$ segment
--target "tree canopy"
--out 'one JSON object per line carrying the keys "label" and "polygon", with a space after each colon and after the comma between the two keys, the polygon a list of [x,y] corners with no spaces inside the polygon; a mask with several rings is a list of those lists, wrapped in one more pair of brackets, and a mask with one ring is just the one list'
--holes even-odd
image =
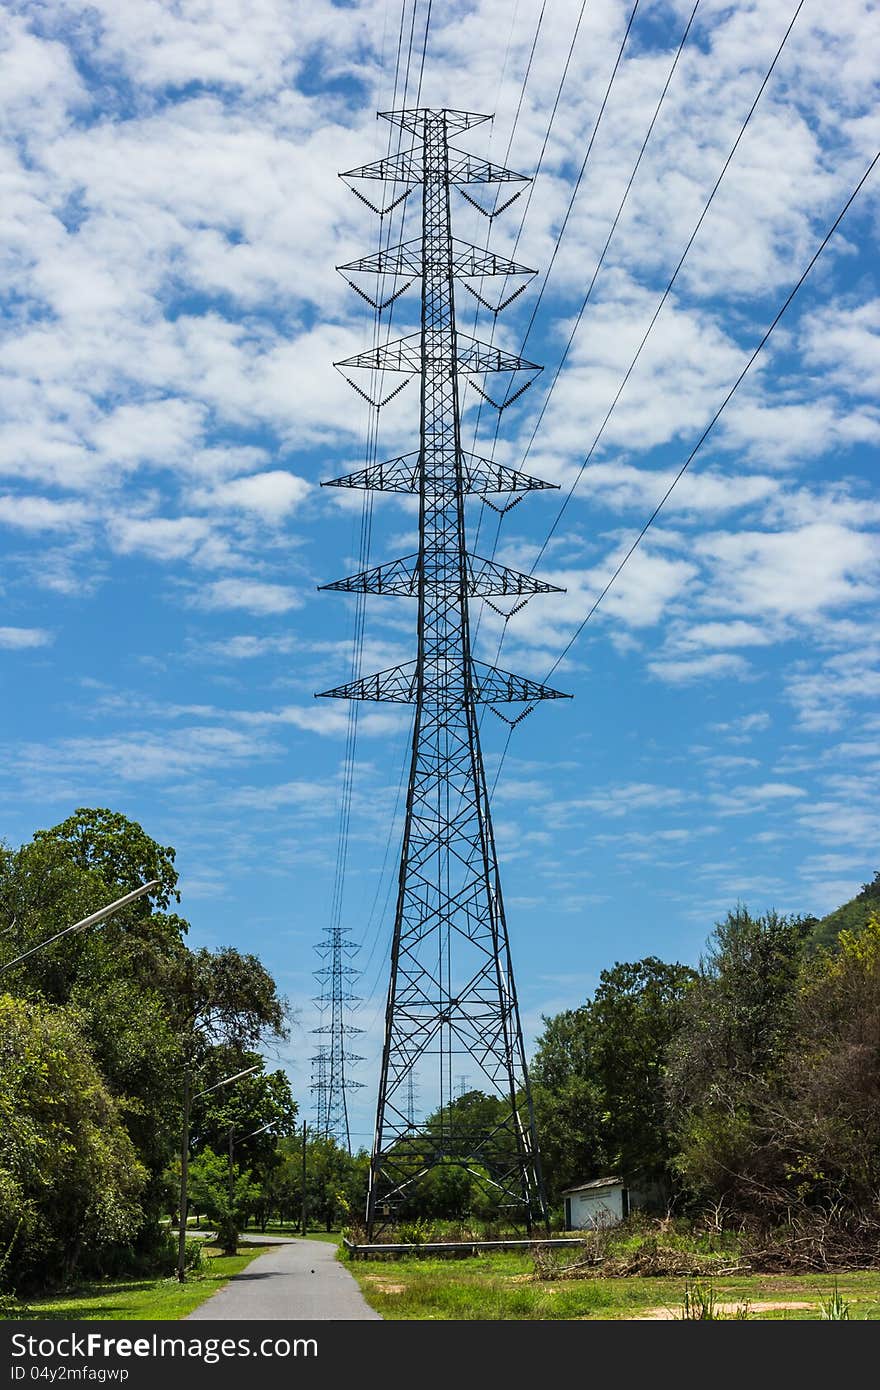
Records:
{"label": "tree canopy", "polygon": [[[153,840],[139,824],[105,808],[80,808],[75,814],[16,849],[0,847],[0,923],[9,924],[0,936],[0,967],[143,882],[156,878],[160,888],[120,910],[102,924],[66,936],[0,975],[18,1029],[27,1018],[34,1028],[71,1034],[71,1059],[78,1058],[79,1082],[90,1096],[103,1098],[101,1111],[112,1153],[128,1144],[128,1167],[138,1182],[120,1189],[129,1204],[125,1231],[107,1215],[105,1255],[114,1243],[154,1245],[168,1198],[168,1167],[179,1147],[183,1069],[221,1065],[234,1072],[267,1040],[287,1037],[287,1007],[270,975],[256,957],[229,947],[214,951],[187,947],[187,921],[167,909],[178,895],[174,850]],[[262,1077],[262,1097],[284,1133],[296,1111],[285,1077]],[[38,1228],[21,1220],[6,1277],[25,1275],[34,1258],[28,1233]],[[88,1228],[84,1209],[72,1201],[73,1186],[58,1179],[55,1189],[73,1224]],[[69,1242],[68,1266],[95,1256],[95,1242]],[[73,1176],[79,1172],[78,1146],[58,1150]],[[16,1184],[15,1170],[10,1177],[0,1150],[0,1182]],[[84,1080],[89,1067],[97,1080]],[[247,1095],[257,1096],[256,1080]]]}

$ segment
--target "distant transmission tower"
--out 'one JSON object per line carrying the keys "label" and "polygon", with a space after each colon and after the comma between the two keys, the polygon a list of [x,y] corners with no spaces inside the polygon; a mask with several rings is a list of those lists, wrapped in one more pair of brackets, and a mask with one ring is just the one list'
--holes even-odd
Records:
{"label": "distant transmission tower", "polygon": [[[424,1174],[440,1162],[461,1165],[475,1181],[485,1180],[507,1215],[531,1226],[547,1218],[536,1131],[478,729],[479,703],[521,702],[524,707],[561,693],[472,659],[468,599],[522,601],[556,587],[466,551],[464,495],[514,494],[514,501],[547,483],[461,450],[459,377],[470,376],[478,392],[500,411],[525,389],[539,368],[515,355],[456,332],[454,283],[459,279],[485,304],[469,279],[531,277],[534,271],[452,237],[450,213],[452,189],[477,206],[466,185],[528,183],[524,177],[450,145],[448,138],[490,118],[466,112],[418,108],[384,114],[416,139],[412,148],[348,172],[345,181],[378,180],[407,188],[391,195],[391,207],[422,185],[422,237],[339,268],[344,274],[421,279],[421,331],[337,363],[339,370],[417,374],[421,383],[419,451],[332,481],[335,486],[417,494],[419,501],[419,552],[324,587],[346,592],[407,595],[418,598],[418,659],[322,693],[330,697],[414,703],[415,718],[367,1213],[368,1233],[397,1220]],[[459,1123],[452,1078],[463,1062],[478,1087],[500,1100],[497,1123],[487,1136]],[[431,1125],[410,1132],[409,1079],[416,1067],[423,1090],[432,1076]],[[486,373],[501,373],[508,390],[497,402],[478,383]],[[511,386],[520,371],[531,374],[516,390]],[[497,314],[518,290],[491,310]]]}
{"label": "distant transmission tower", "polygon": [[319,1137],[334,1139],[351,1151],[347,1093],[363,1085],[348,1078],[347,1067],[364,1059],[348,1050],[347,1039],[364,1031],[349,1022],[352,1006],[357,1002],[349,987],[358,972],[350,963],[357,949],[341,927],[326,928],[322,941],[315,948],[323,964],[314,972],[321,988],[317,1001],[322,1023],[311,1031],[330,1041],[320,1043],[312,1059],[311,1089],[315,1099],[316,1130]]}

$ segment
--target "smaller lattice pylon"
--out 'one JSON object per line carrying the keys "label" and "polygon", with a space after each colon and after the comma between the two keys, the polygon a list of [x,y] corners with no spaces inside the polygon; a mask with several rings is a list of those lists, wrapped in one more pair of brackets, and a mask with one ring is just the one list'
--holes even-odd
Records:
{"label": "smaller lattice pylon", "polygon": [[349,1015],[359,1002],[349,985],[360,974],[350,962],[358,949],[341,927],[330,927],[315,948],[322,964],[314,973],[321,990],[315,1001],[322,1022],[311,1031],[322,1039],[312,1060],[313,1072],[311,1088],[315,1096],[318,1135],[334,1139],[351,1149],[347,1097],[349,1092],[361,1088],[363,1084],[350,1078],[349,1069],[364,1059],[348,1049],[346,1038],[362,1033],[362,1029],[349,1021]]}

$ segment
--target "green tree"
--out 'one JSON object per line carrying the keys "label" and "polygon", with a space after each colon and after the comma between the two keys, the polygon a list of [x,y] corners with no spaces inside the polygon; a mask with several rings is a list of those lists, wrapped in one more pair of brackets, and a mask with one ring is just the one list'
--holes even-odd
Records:
{"label": "green tree", "polygon": [[591,1006],[587,1005],[543,1019],[544,1029],[537,1042],[537,1051],[530,1070],[544,1176],[550,1203],[557,1203],[563,1189],[607,1168],[607,1159],[602,1135],[603,1111],[601,1092],[595,1075]]}
{"label": "green tree", "polygon": [[823,951],[804,966],[794,1005],[790,1039],[765,1118],[769,1144],[779,1157],[778,1187],[802,1203],[824,1202],[850,1215],[872,1213],[876,1222],[880,1203],[880,917],[875,912],[861,930],[841,930],[834,949]]}
{"label": "green tree", "polygon": [[715,928],[698,980],[683,1004],[681,1026],[670,1048],[666,1081],[671,1126],[678,1142],[677,1166],[692,1190],[726,1196],[743,1206],[759,1201],[777,1167],[774,1146],[764,1117],[792,1036],[795,1000],[811,921],[770,912],[754,919],[740,906]]}
{"label": "green tree", "polygon": [[109,1091],[97,1067],[75,1011],[0,994],[0,1247],[10,1251],[4,1273],[21,1292],[34,1285],[69,1280],[77,1271],[98,1272],[111,1267],[119,1252],[132,1244],[145,1219],[140,1200],[147,1176],[121,1120],[119,1103]]}
{"label": "green tree", "polygon": [[[235,1164],[250,1171],[253,1182],[254,1204],[252,1209],[264,1225],[269,1212],[273,1171],[281,1162],[278,1139],[295,1134],[298,1107],[292,1096],[289,1079],[283,1071],[266,1072],[262,1070],[225,1087],[212,1090],[193,1102],[190,1131],[192,1152],[197,1155],[207,1148],[219,1153],[227,1152],[231,1139]],[[255,1064],[263,1066],[263,1058],[256,1052],[237,1053],[232,1049],[218,1045],[208,1053],[199,1072],[199,1087],[206,1090],[225,1077]]]}
{"label": "green tree", "polygon": [[[186,924],[178,917],[159,911],[145,898],[128,905],[103,924],[61,939],[4,974],[4,984],[18,996],[74,1007],[109,1089],[118,1098],[123,1119],[149,1175],[144,1201],[155,1222],[162,1207],[162,1173],[172,1153],[179,1121],[180,1042],[174,1027],[174,962],[187,954],[183,940]],[[76,816],[53,831],[38,832],[32,841],[15,850],[0,851],[0,921],[10,924],[0,936],[0,962],[14,958],[104,905],[157,868],[161,846],[153,856],[143,847],[147,838],[138,824],[115,815],[112,819],[113,854],[102,864],[93,824],[89,853],[68,835]],[[121,861],[120,837],[126,825],[131,833],[133,869],[128,873]],[[120,877],[114,879],[107,864],[114,865]],[[93,813],[79,812],[81,822]]]}
{"label": "green tree", "polygon": [[158,880],[159,886],[150,897],[159,908],[167,908],[172,899],[179,902],[178,876],[174,867],[175,849],[160,845],[146,833],[139,824],[107,808],[78,808],[71,816],[52,828],[35,832],[35,844],[60,844],[65,847],[67,859],[76,867],[99,877],[108,889],[119,889],[118,897],[152,880]]}
{"label": "green tree", "polygon": [[546,1019],[531,1071],[540,1141],[549,1196],[555,1202],[566,1187],[600,1173],[620,1172],[633,1184],[655,1185],[662,1191],[668,1191],[673,1147],[667,1125],[663,1080],[667,1052],[680,1024],[682,1005],[698,977],[690,967],[649,957],[634,963],[620,963],[602,972],[594,996],[583,1007]]}
{"label": "green tree", "polygon": [[863,884],[860,890],[852,899],[838,907],[814,924],[808,945],[814,950],[823,948],[836,949],[840,932],[844,930],[851,932],[861,930],[880,909],[880,870],[869,883]]}
{"label": "green tree", "polygon": [[16,850],[0,848],[0,924],[9,924],[0,936],[0,963],[15,957],[146,880],[156,878],[160,885],[154,896],[134,902],[97,927],[62,938],[4,975],[4,984],[19,997],[73,1007],[148,1177],[142,1201],[149,1216],[140,1233],[142,1247],[159,1242],[159,1216],[167,1209],[167,1169],[179,1147],[183,1072],[198,1067],[219,1043],[238,1054],[254,1050],[265,1037],[286,1037],[286,1006],[269,974],[255,957],[231,949],[190,951],[185,944],[187,922],[164,909],[177,894],[173,849],[153,841],[139,824],[107,809],[84,809]]}
{"label": "green tree", "polygon": [[634,963],[618,963],[610,970],[603,970],[590,1009],[593,1075],[602,1101],[602,1147],[609,1167],[624,1174],[632,1185],[655,1185],[667,1192],[673,1147],[667,1126],[663,1081],[668,1049],[679,1028],[684,1007],[697,976],[693,968],[677,963],[669,964],[651,956]]}
{"label": "green tree", "polygon": [[233,1164],[231,1172],[228,1157],[214,1152],[211,1148],[205,1148],[190,1164],[189,1185],[194,1204],[207,1215],[209,1220],[216,1228],[218,1242],[226,1254],[236,1254],[240,1229],[259,1195],[259,1189],[249,1172]]}

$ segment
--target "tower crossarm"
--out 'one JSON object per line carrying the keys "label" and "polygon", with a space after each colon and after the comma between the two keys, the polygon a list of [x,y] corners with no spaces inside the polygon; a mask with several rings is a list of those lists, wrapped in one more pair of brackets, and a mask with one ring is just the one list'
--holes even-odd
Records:
{"label": "tower crossarm", "polygon": [[349,185],[358,180],[416,183],[421,181],[422,175],[421,149],[417,146],[340,173],[339,177]]}
{"label": "tower crossarm", "polygon": [[[537,490],[558,489],[559,485],[543,480],[483,457],[464,452],[461,456],[462,486],[466,494],[482,496],[510,493],[519,494]],[[338,478],[322,482],[321,486],[363,489],[401,493],[418,493],[420,489],[419,453],[417,451],[369,466]]]}
{"label": "tower crossarm", "polygon": [[[398,276],[420,277],[422,268],[421,242],[415,239],[389,249],[384,249],[336,267],[344,275],[359,273]],[[452,273],[459,278],[494,276],[534,276],[534,270],[488,250],[453,238],[452,243]]]}
{"label": "tower crossarm", "polygon": [[377,113],[379,117],[421,137],[427,121],[442,119],[447,136],[451,133],[456,134],[494,119],[490,114],[473,112],[450,108],[439,111],[429,108],[415,107]]}
{"label": "tower crossarm", "polygon": [[[430,361],[422,347],[421,334],[412,334],[335,362],[334,367],[347,370],[388,371],[421,374]],[[459,373],[481,375],[489,372],[540,372],[542,367],[492,344],[458,334],[458,352],[456,364]]]}
{"label": "tower crossarm", "polygon": [[[474,659],[471,663],[472,670],[470,683],[459,681],[459,700],[462,704],[469,698],[482,703],[527,703],[547,699],[568,699],[572,696],[525,677],[521,677]],[[344,685],[319,693],[315,698],[340,698],[382,702],[415,703],[418,697],[418,663],[413,661],[390,668],[371,676],[361,677]],[[435,695],[444,685],[443,698],[451,700],[452,673],[440,669],[431,681]],[[464,689],[468,683],[469,693]]]}
{"label": "tower crossarm", "polygon": [[[557,586],[492,561],[469,553],[466,558],[467,568],[467,591],[470,596],[485,597],[521,596],[564,591]],[[414,554],[319,587],[328,590],[417,597],[420,579],[419,556]],[[441,571],[436,578],[436,593],[443,594],[445,584],[451,593],[458,592],[459,582]]]}

